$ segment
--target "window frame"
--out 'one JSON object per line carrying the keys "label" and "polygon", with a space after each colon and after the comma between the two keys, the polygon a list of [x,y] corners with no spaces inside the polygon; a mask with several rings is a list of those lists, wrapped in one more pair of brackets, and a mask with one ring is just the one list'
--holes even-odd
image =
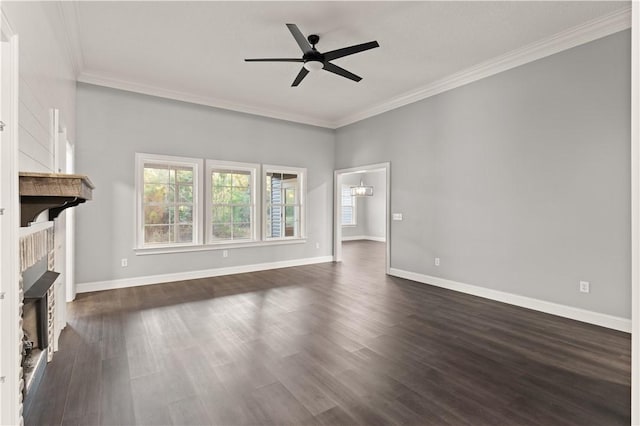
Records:
{"label": "window frame", "polygon": [[[204,216],[205,222],[204,231],[205,235],[204,239],[206,245],[215,246],[239,246],[247,244],[254,244],[260,241],[259,238],[261,230],[261,222],[258,218],[258,212],[261,212],[261,206],[258,196],[261,185],[260,172],[260,164],[217,160],[211,160],[207,159],[205,170],[205,189],[206,193],[204,201],[206,211]],[[252,209],[251,214],[251,235],[250,239],[240,240],[214,240],[211,232],[212,208],[213,207],[211,174],[213,170],[232,170],[246,171],[250,172],[251,192]]]}
{"label": "window frame", "polygon": [[[196,158],[156,154],[142,153],[135,152],[135,193],[136,201],[135,205],[136,213],[136,218],[135,247],[138,249],[156,249],[186,247],[190,247],[202,245],[202,234],[201,230],[202,222],[201,215],[203,190],[202,179],[203,160]],[[169,166],[188,167],[193,168],[193,194],[192,209],[193,237],[191,242],[181,243],[176,242],[164,243],[146,244],[144,240],[144,168],[146,163],[154,163],[165,164]]]}
{"label": "window frame", "polygon": [[[277,241],[302,240],[306,240],[306,224],[307,220],[306,213],[306,203],[307,187],[306,183],[307,177],[307,168],[264,164],[263,163],[261,171],[262,205],[261,204],[262,241],[267,243]],[[267,207],[269,204],[269,200],[267,200],[266,177],[269,172],[274,173],[296,173],[298,177],[299,202],[295,205],[299,205],[299,219],[300,217],[299,235],[289,237],[285,236],[277,237],[267,237],[267,218],[268,220]]]}
{"label": "window frame", "polygon": [[[345,204],[341,202],[341,210],[340,215],[341,227],[357,227],[357,198],[350,194],[353,185],[347,184],[342,184],[341,191],[341,201],[344,199],[344,193],[346,188],[349,192],[349,196],[351,199],[351,203],[349,206],[345,206]],[[343,209],[346,207],[350,207],[352,210],[352,222],[347,224],[342,223],[342,220],[344,216]]]}

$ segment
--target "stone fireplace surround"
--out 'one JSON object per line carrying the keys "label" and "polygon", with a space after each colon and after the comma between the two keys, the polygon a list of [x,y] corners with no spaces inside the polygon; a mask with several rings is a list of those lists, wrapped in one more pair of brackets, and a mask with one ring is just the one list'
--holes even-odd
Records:
{"label": "stone fireplace surround", "polygon": [[[34,348],[29,357],[23,359],[21,367],[22,378],[19,383],[23,411],[27,411],[30,404],[30,398],[37,388],[46,363],[52,360],[54,353],[58,348],[58,339],[62,330],[66,324],[64,285],[60,279],[56,279],[46,293],[46,319],[41,323],[47,328],[41,332],[45,333],[49,344],[44,348]],[[34,267],[40,262],[46,262],[46,271],[53,271],[55,267],[55,246],[54,223],[50,221],[38,223],[20,229],[20,257],[19,300],[20,327],[18,345],[19,353],[23,354],[24,342],[23,338],[25,326],[34,332],[35,311],[31,310],[31,315],[25,316],[26,311],[25,300],[25,272]],[[37,340],[35,336],[28,336],[32,340]]]}

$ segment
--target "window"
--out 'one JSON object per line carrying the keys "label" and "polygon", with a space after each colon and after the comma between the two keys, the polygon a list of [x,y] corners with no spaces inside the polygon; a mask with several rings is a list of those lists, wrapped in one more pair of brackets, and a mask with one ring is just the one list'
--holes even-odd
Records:
{"label": "window", "polygon": [[341,203],[342,207],[341,216],[341,226],[354,226],[357,224],[356,219],[356,202],[355,198],[351,194],[351,186],[343,184],[341,192]]}
{"label": "window", "polygon": [[256,172],[259,166],[255,164],[214,161],[207,161],[207,195],[208,199],[207,224],[207,242],[215,244],[220,243],[255,241],[257,233],[256,228]]}
{"label": "window", "polygon": [[262,166],[257,164],[200,159],[150,154],[136,153],[136,251],[140,254],[152,254],[219,249],[227,247],[294,243],[303,242],[305,235],[305,213],[306,169],[280,166]]}
{"label": "window", "polygon": [[264,235],[266,239],[287,239],[304,238],[305,231],[304,214],[304,197],[306,169],[274,166],[265,166],[263,171],[265,194],[264,198],[265,218]]}
{"label": "window", "polygon": [[138,247],[149,247],[196,244],[200,242],[198,226],[199,197],[201,160],[181,157],[174,157],[146,154],[136,154],[137,188],[137,210],[138,226],[137,243]]}

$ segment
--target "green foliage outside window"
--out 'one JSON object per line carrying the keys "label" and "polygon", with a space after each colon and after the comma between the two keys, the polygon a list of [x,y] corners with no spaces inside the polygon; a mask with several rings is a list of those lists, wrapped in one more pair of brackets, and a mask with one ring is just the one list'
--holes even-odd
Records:
{"label": "green foliage outside window", "polygon": [[211,234],[214,240],[227,240],[248,239],[252,238],[252,227],[251,220],[252,214],[251,173],[247,171],[215,171],[211,172],[211,197],[212,201],[211,222]]}
{"label": "green foliage outside window", "polygon": [[192,168],[166,165],[144,164],[144,192],[143,196],[144,214],[144,244],[181,243],[193,242],[193,183],[194,173]]}

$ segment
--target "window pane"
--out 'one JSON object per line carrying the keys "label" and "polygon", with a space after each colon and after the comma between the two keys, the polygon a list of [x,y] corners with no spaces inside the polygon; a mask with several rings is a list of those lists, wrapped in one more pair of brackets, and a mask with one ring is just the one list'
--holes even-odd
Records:
{"label": "window pane", "polygon": [[249,187],[233,187],[231,195],[231,204],[251,204],[251,191]]}
{"label": "window pane", "polygon": [[298,231],[298,226],[299,222],[297,218],[298,216],[298,206],[286,206],[285,209],[285,236],[288,237],[298,236],[299,232]]}
{"label": "window pane", "polygon": [[349,206],[343,206],[342,209],[342,217],[341,224],[344,225],[354,225],[353,208]]}
{"label": "window pane", "polygon": [[296,202],[296,192],[294,188],[289,188],[285,189],[285,203],[288,204],[295,204]]}
{"label": "window pane", "polygon": [[233,238],[236,239],[247,239],[251,237],[251,228],[250,223],[234,223],[233,228]]}
{"label": "window pane", "polygon": [[272,184],[271,175],[269,174],[267,174],[265,181],[265,187],[268,201],[269,200],[271,199],[271,190]]}
{"label": "window pane", "polygon": [[231,184],[231,175],[225,172],[215,172],[215,170],[212,174],[212,186],[230,186]]}
{"label": "window pane", "polygon": [[[253,188],[255,168],[244,170],[229,168],[234,166],[230,163],[220,165],[210,162],[208,166],[211,174],[211,220],[210,227],[211,233],[209,237],[213,240],[224,240],[249,239],[254,236],[252,231],[253,227],[252,221],[254,214],[255,193]],[[244,164],[238,164],[239,169],[248,166]]]}
{"label": "window pane", "polygon": [[212,209],[212,223],[231,223],[231,207],[227,206],[214,206]]}
{"label": "window pane", "polygon": [[172,218],[173,208],[166,206],[144,206],[144,225],[153,224],[170,224]]}
{"label": "window pane", "polygon": [[170,233],[171,226],[167,225],[148,225],[144,227],[144,237],[145,243],[166,243],[171,242],[171,231]]}
{"label": "window pane", "polygon": [[171,164],[170,159],[166,164],[161,160],[144,161],[143,173],[142,200],[141,211],[143,231],[142,244],[162,244],[194,242],[194,235],[195,207],[197,203],[194,192],[194,179],[198,179],[195,172],[196,160],[193,161],[193,166]]}
{"label": "window pane", "polygon": [[227,240],[231,238],[231,226],[228,224],[218,224],[214,223],[212,226],[212,235],[214,240]]}
{"label": "window pane", "polygon": [[301,220],[302,204],[301,183],[304,176],[304,171],[289,171],[285,172],[265,171],[264,178],[266,183],[265,204],[266,223],[265,236],[267,238],[300,237],[302,227]]}
{"label": "window pane", "polygon": [[178,207],[178,223],[184,224],[187,223],[192,223],[193,221],[193,210],[192,206],[181,205],[179,206]]}
{"label": "window pane", "polygon": [[341,217],[341,225],[356,225],[356,219],[354,213],[355,197],[351,196],[351,185],[343,185],[341,192],[341,202],[342,206]]}
{"label": "window pane", "polygon": [[343,185],[342,188],[341,197],[341,201],[343,206],[350,206],[354,204],[354,198],[351,194],[351,186],[347,185]]}
{"label": "window pane", "polygon": [[191,225],[178,225],[177,236],[177,242],[182,243],[188,243],[193,241],[193,226]]}
{"label": "window pane", "polygon": [[180,185],[178,188],[178,202],[183,202],[192,203],[193,201],[193,186],[189,185]]}
{"label": "window pane", "polygon": [[172,185],[164,184],[144,184],[144,203],[159,203],[174,202],[174,188]]}
{"label": "window pane", "polygon": [[235,172],[232,176],[232,185],[235,186],[244,187],[248,187],[249,185],[249,181],[250,173],[248,172]]}
{"label": "window pane", "polygon": [[268,219],[271,223],[271,237],[282,237],[282,223],[281,225],[282,217],[282,208],[280,205],[276,205],[271,207],[269,216],[268,214]]}
{"label": "window pane", "polygon": [[286,206],[285,209],[285,220],[287,223],[291,222],[295,220],[297,207],[295,206]]}
{"label": "window pane", "polygon": [[169,183],[169,167],[166,165],[152,165],[146,164],[144,168],[144,182],[153,183]]}
{"label": "window pane", "polygon": [[232,188],[227,186],[213,186],[212,189],[212,204],[228,204],[231,202],[231,198]]}
{"label": "window pane", "polygon": [[285,227],[285,237],[293,237],[298,236],[298,222],[296,221],[294,222],[288,223]]}
{"label": "window pane", "polygon": [[193,169],[189,168],[178,168],[177,171],[177,182],[182,183],[192,183],[193,181]]}
{"label": "window pane", "polygon": [[251,208],[247,206],[232,206],[233,216],[233,222],[235,223],[246,222],[250,222],[251,218]]}

